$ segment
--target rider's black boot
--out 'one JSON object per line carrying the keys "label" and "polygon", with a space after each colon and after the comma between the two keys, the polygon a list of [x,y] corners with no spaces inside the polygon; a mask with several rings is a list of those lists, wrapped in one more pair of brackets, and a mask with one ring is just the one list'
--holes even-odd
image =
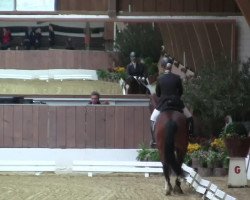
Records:
{"label": "rider's black boot", "polygon": [[150,125],[151,131],[151,138],[152,136],[150,143],[150,147],[152,148],[156,148],[156,144],[155,133],[155,122],[153,121],[152,120]]}
{"label": "rider's black boot", "polygon": [[190,118],[187,118],[188,127],[188,131],[189,137],[193,137],[194,132],[193,134],[194,130],[194,122],[193,117],[188,117]]}

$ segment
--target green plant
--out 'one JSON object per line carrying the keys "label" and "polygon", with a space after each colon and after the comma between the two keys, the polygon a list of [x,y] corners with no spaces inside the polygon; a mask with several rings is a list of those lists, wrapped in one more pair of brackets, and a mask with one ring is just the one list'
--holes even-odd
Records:
{"label": "green plant", "polygon": [[247,131],[243,124],[241,123],[231,122],[233,123],[230,123],[227,127],[226,126],[222,132],[221,137],[224,139],[229,138],[233,138],[237,137],[238,138],[246,138],[248,135]]}
{"label": "green plant", "polygon": [[140,161],[160,161],[160,158],[159,153],[157,149],[149,149],[144,146],[143,147],[142,145],[140,150],[138,150],[138,155],[136,159]]}
{"label": "green plant", "polygon": [[245,63],[241,65],[227,61],[228,60],[221,60],[216,62],[215,65],[208,65],[200,69],[196,73],[196,77],[185,82],[184,86],[185,88],[185,92],[183,96],[185,102],[190,105],[193,109],[195,113],[198,113],[200,118],[209,126],[206,129],[209,135],[212,131],[217,132],[223,125],[223,121],[224,117],[230,113],[233,119],[241,121],[249,119],[250,107],[250,72],[249,74],[250,66],[250,59]]}
{"label": "green plant", "polygon": [[102,69],[98,69],[97,72],[98,79],[104,79],[108,77],[108,73],[110,72],[107,71]]}
{"label": "green plant", "polygon": [[147,68],[148,73],[149,77],[150,75],[154,75],[158,74],[158,68],[157,63],[153,62],[153,59],[150,57],[148,57],[144,59],[144,62]]}
{"label": "green plant", "polygon": [[229,168],[230,157],[227,155],[226,155],[223,160],[223,168],[229,169],[227,168]]}
{"label": "green plant", "polygon": [[188,153],[187,153],[184,158],[184,163],[189,166],[192,164],[192,159],[190,154]]}
{"label": "green plant", "polygon": [[159,57],[161,52],[160,48],[163,42],[162,43],[162,38],[159,29],[156,24],[144,23],[130,23],[130,24],[126,26],[126,28],[121,31],[117,31],[117,36],[115,42],[115,48],[120,52],[121,58],[122,63],[126,64],[130,62],[129,60],[129,56],[130,52],[134,51],[138,57],[144,58],[148,57],[152,58],[153,62],[158,62]]}
{"label": "green plant", "polygon": [[211,167],[214,167],[215,161],[216,163],[217,156],[217,152],[215,151],[210,150],[208,153],[207,160],[207,165]]}
{"label": "green plant", "polygon": [[106,79],[112,81],[119,80],[121,77],[124,81],[126,79],[127,75],[125,71],[117,72],[115,72],[111,71],[111,72],[107,70],[100,69],[96,71],[98,72],[97,73],[98,79],[103,80],[101,79]]}

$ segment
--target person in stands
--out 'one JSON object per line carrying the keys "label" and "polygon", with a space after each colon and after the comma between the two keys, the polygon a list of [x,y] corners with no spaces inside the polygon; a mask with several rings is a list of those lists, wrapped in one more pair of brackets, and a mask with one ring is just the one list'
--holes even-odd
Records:
{"label": "person in stands", "polygon": [[35,41],[35,33],[32,28],[33,27],[28,27],[26,31],[25,32],[25,37],[23,43],[24,49],[26,50],[30,50],[33,45],[34,47]]}
{"label": "person in stands", "polygon": [[1,44],[1,48],[2,50],[6,50],[10,48],[10,45],[12,37],[10,30],[4,27],[3,30],[3,32]]}
{"label": "person in stands", "polygon": [[35,30],[35,34],[34,38],[35,36],[34,40],[35,38],[34,48],[36,49],[40,49],[41,48],[42,36],[42,31],[40,27]]}
{"label": "person in stands", "polygon": [[70,36],[69,39],[68,37],[66,41],[66,45],[65,49],[70,50],[74,50],[75,49],[73,43],[72,39]]}
{"label": "person in stands", "polygon": [[89,101],[89,104],[101,104],[100,99],[100,95],[97,91],[93,91],[91,94],[90,98],[92,99]]}
{"label": "person in stands", "polygon": [[49,28],[49,35],[48,39],[49,43],[49,47],[52,48],[55,44],[55,34],[53,28],[53,27],[50,23]]}

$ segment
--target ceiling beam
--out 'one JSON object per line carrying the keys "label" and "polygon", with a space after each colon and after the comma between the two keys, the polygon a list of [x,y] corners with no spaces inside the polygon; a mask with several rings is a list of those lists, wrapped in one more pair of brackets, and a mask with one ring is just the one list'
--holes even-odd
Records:
{"label": "ceiling beam", "polygon": [[245,18],[249,26],[250,26],[250,0],[235,0],[238,6]]}

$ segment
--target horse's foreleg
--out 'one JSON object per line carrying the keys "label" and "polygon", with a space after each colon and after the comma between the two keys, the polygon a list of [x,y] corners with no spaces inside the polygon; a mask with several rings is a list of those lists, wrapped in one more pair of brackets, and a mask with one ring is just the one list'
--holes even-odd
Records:
{"label": "horse's foreleg", "polygon": [[170,195],[173,189],[171,184],[170,181],[170,175],[169,177],[170,171],[169,166],[168,166],[165,164],[163,164],[163,170],[165,178],[165,185],[166,195]]}

